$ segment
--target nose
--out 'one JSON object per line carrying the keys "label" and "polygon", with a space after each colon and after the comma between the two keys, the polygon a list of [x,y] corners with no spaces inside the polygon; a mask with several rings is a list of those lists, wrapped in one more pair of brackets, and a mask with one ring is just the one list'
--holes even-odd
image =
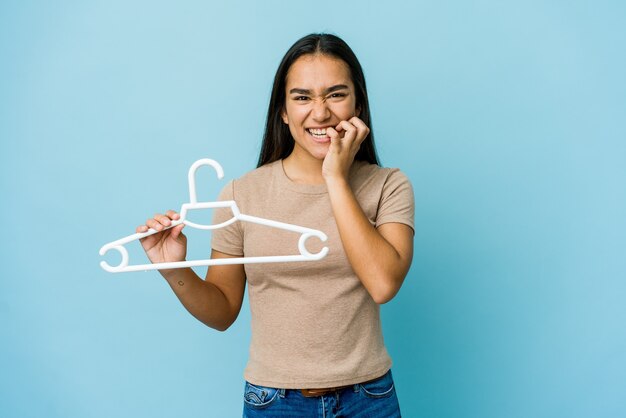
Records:
{"label": "nose", "polygon": [[312,118],[316,121],[321,122],[327,120],[330,116],[330,110],[325,100],[321,100],[317,101],[314,101],[312,112]]}

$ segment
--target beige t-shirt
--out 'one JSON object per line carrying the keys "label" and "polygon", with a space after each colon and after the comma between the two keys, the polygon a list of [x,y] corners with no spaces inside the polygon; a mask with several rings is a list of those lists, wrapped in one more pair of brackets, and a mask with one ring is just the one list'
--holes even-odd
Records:
{"label": "beige t-shirt", "polygon": [[[325,184],[314,185],[294,183],[287,177],[280,160],[256,169],[227,184],[220,194],[219,200],[234,200],[242,214],[294,224],[322,231],[329,237],[325,243],[312,236],[305,243],[310,253],[318,253],[324,245],[329,248],[328,256],[318,261],[251,264],[245,265],[251,313],[251,342],[248,363],[243,376],[252,384],[289,389],[334,387],[352,384],[377,378],[390,369],[392,363],[383,341],[379,309],[352,269],[343,248]],[[357,199],[373,226],[391,222],[399,222],[414,228],[414,201],[412,187],[407,177],[397,169],[384,168],[364,162],[355,162],[350,169],[350,183]],[[226,227],[213,231],[212,248],[223,253],[248,257],[298,254],[298,233],[238,220]],[[233,217],[231,209],[215,209],[213,224],[218,224]]]}

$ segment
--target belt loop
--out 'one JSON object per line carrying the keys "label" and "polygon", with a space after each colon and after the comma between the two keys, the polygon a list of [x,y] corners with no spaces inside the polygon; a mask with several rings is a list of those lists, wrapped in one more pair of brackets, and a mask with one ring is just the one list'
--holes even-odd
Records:
{"label": "belt loop", "polygon": [[359,391],[359,384],[354,384],[353,387],[354,393],[358,393]]}
{"label": "belt loop", "polygon": [[285,398],[285,395],[286,389],[279,389],[279,395],[281,398]]}

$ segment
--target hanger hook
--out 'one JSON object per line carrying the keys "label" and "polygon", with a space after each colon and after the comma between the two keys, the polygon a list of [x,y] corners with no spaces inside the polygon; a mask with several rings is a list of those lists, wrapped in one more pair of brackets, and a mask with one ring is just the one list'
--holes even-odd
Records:
{"label": "hanger hook", "polygon": [[128,266],[129,259],[129,255],[127,249],[122,245],[114,245],[114,243],[105,245],[101,248],[99,252],[101,256],[102,256],[110,250],[117,250],[120,254],[122,258],[121,262],[117,266],[113,266],[109,265],[106,261],[101,261],[100,266],[105,270],[109,272],[113,272],[122,271]]}
{"label": "hanger hook", "polygon": [[196,161],[192,165],[189,170],[188,177],[189,188],[190,198],[190,203],[197,203],[197,198],[195,184],[195,173],[198,168],[205,165],[209,165],[215,169],[218,179],[222,179],[224,176],[224,172],[222,166],[216,161],[208,158],[204,158]]}
{"label": "hanger hook", "polygon": [[329,247],[323,247],[318,253],[314,254],[310,252],[306,249],[305,243],[307,239],[314,236],[318,238],[322,241],[327,241],[327,235],[320,231],[311,230],[302,234],[298,242],[299,252],[304,256],[311,260],[319,260],[327,255],[329,251]]}

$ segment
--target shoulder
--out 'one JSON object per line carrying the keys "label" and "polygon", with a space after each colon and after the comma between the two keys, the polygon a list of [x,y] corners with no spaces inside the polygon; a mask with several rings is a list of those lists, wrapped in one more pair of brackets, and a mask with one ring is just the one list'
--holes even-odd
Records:
{"label": "shoulder", "polygon": [[274,177],[276,164],[280,163],[280,160],[275,162],[267,164],[252,170],[239,177],[229,181],[225,188],[229,188],[232,198],[240,198],[246,196],[253,196],[263,192],[266,187],[271,184]]}
{"label": "shoulder", "polygon": [[267,164],[252,170],[240,177],[235,180],[237,183],[242,185],[253,184],[264,181],[273,176],[274,172],[275,166],[280,163],[280,160]]}
{"label": "shoulder", "polygon": [[359,190],[363,188],[372,188],[382,189],[390,186],[407,185],[410,187],[410,181],[407,175],[398,168],[383,167],[363,161],[355,161],[351,170],[351,184],[355,190]]}

